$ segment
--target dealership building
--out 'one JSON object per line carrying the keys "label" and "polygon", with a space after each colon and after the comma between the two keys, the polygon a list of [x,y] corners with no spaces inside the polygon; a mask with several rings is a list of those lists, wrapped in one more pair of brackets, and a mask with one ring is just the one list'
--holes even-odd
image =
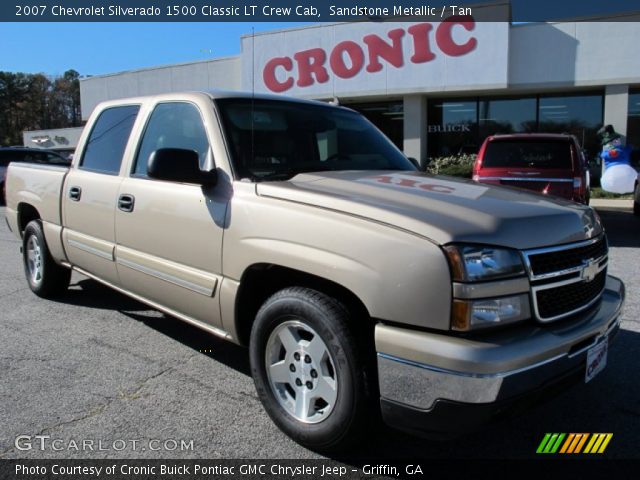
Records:
{"label": "dealership building", "polygon": [[[592,158],[599,150],[596,132],[602,124],[611,124],[636,148],[640,147],[640,65],[637,50],[640,39],[640,16],[545,23],[510,24],[508,3],[495,3],[475,8],[471,17],[453,17],[443,22],[419,18],[380,22],[370,21],[315,25],[242,36],[239,56],[149,68],[86,78],[81,81],[82,116],[86,119],[97,104],[105,100],[175,91],[219,89],[251,91],[338,102],[362,112],[408,155],[425,162],[429,158],[475,152],[487,134],[517,132],[573,132]],[[505,21],[483,21],[503,17]]]}

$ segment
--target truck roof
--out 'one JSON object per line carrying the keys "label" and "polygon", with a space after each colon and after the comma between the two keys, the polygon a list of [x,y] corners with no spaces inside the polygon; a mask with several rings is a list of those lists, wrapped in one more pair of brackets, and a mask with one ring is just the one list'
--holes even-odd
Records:
{"label": "truck roof", "polygon": [[491,140],[517,140],[530,139],[553,140],[566,140],[568,141],[574,138],[574,136],[570,134],[566,133],[517,133],[513,134],[499,134],[493,135],[488,138]]}
{"label": "truck roof", "polygon": [[223,90],[213,89],[204,91],[206,93],[214,99],[221,98],[249,98],[286,101],[290,101],[298,103],[317,104],[321,104],[325,105],[329,103],[316,100],[305,99],[276,94],[256,93],[243,91]]}
{"label": "truck roof", "polygon": [[284,101],[312,105],[334,106],[347,109],[349,108],[321,101],[304,99],[275,94],[256,93],[239,91],[212,89],[212,90],[189,91],[169,92],[160,94],[140,96],[109,100],[99,103],[100,107],[142,102],[152,99],[162,100],[167,99],[186,98],[206,95],[213,99],[232,98],[270,100]]}

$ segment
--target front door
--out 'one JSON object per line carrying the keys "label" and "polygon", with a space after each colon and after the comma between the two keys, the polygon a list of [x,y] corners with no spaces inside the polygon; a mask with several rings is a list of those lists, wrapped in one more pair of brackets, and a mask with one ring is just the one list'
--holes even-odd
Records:
{"label": "front door", "polygon": [[119,189],[119,205],[116,211],[116,262],[122,285],[128,290],[171,310],[214,326],[221,326],[218,293],[222,277],[221,257],[224,222],[228,200],[223,184],[212,187],[155,180],[147,177],[147,165],[150,154],[161,148],[176,148],[194,150],[199,154],[202,169],[214,168],[210,145],[198,106],[189,102],[172,101],[157,104],[150,115],[129,175],[125,175]]}

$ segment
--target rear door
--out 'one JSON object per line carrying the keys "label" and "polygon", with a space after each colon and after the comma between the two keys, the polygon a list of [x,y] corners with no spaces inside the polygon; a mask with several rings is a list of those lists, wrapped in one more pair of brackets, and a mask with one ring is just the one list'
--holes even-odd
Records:
{"label": "rear door", "polygon": [[497,138],[487,143],[478,180],[482,182],[517,187],[551,195],[559,196],[570,200],[573,196],[573,168],[575,152],[573,150],[569,139],[536,138],[526,139],[501,139]]}
{"label": "rear door", "polygon": [[95,122],[87,140],[79,162],[68,172],[62,194],[63,218],[63,242],[68,258],[71,263],[104,280],[114,283],[118,280],[114,254],[115,244],[115,213],[118,193],[121,181],[120,170],[123,158],[126,155],[131,132],[141,105],[121,105],[107,108],[101,112]]}

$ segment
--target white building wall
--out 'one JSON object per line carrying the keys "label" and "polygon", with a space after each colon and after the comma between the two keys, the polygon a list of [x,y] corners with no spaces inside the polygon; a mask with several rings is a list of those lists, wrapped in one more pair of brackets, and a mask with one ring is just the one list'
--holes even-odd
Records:
{"label": "white building wall", "polygon": [[82,79],[80,83],[82,115],[83,119],[87,119],[97,104],[103,101],[121,98],[170,92],[175,91],[217,89],[239,89],[241,82],[241,67],[240,56],[227,58],[181,64],[171,65]]}
{"label": "white building wall", "polygon": [[[359,22],[353,23],[325,24],[242,37],[242,89],[248,91],[252,89],[260,93],[272,93],[263,77],[269,61],[279,58],[286,58],[292,61],[293,67],[290,72],[281,67],[276,69],[277,82],[295,81],[281,94],[307,98],[355,98],[361,96],[399,95],[424,92],[461,91],[506,88],[508,78],[508,46],[509,24],[505,22],[476,22],[471,32],[458,25],[452,31],[452,36],[459,45],[465,44],[469,41],[475,42],[475,48],[458,56],[446,55],[435,40],[437,31],[442,22],[429,22],[432,28],[429,34],[429,46],[434,58],[426,62],[412,63],[411,58],[414,51],[412,36],[404,32],[413,25],[426,22]],[[399,29],[403,34],[399,42],[402,48],[402,64],[399,68],[382,61],[383,69],[370,73],[366,68],[369,50],[364,39],[367,35],[375,34],[387,43],[391,42],[388,33]],[[364,59],[362,67],[350,78],[341,78],[332,70],[330,58],[336,46],[343,42],[349,42],[356,45]],[[296,54],[313,49],[322,49],[325,59],[322,65],[328,76],[328,82],[318,82],[316,76],[312,85],[299,85],[300,67],[295,60]]]}
{"label": "white building wall", "polygon": [[599,86],[617,84],[640,83],[640,63],[638,59],[637,46],[640,39],[640,16],[628,17],[629,21],[574,22],[521,25],[512,26],[510,33],[509,70],[509,86],[541,89],[568,86]]}
{"label": "white building wall", "polygon": [[627,136],[628,110],[628,100],[629,89],[627,85],[611,85],[606,87],[605,94],[605,98],[604,119],[603,124],[613,126],[617,133]]}
{"label": "white building wall", "polygon": [[23,145],[27,147],[42,148],[58,150],[70,150],[75,149],[79,140],[83,127],[66,128],[43,130],[23,131]]}
{"label": "white building wall", "polygon": [[[605,123],[611,123],[620,133],[626,131],[626,105],[629,85],[640,85],[640,65],[636,47],[640,39],[640,15],[623,17],[624,21],[565,22],[517,25],[478,23],[472,34],[478,38],[478,48],[471,54],[455,58],[445,57],[433,47],[438,59],[426,64],[414,66],[406,57],[401,69],[386,64],[377,74],[363,74],[349,80],[342,80],[333,75],[330,82],[310,88],[293,88],[283,93],[312,98],[328,98],[337,96],[354,101],[361,97],[367,100],[393,95],[403,97],[405,105],[404,147],[408,154],[424,162],[426,155],[426,96],[440,96],[458,90],[458,95],[541,93],[553,91],[570,92],[572,87],[595,87],[605,91]],[[351,40],[361,44],[363,35],[374,32],[384,37],[393,24],[355,23],[350,24],[322,24],[241,38],[242,54],[236,57],[167,66],[83,79],[81,83],[82,116],[86,119],[97,104],[104,100],[182,90],[231,89],[251,89],[253,82],[257,91],[265,91],[262,68],[268,59],[279,56],[288,56],[305,49],[322,47],[328,53],[340,40]],[[463,42],[471,34],[458,28],[455,35],[463,35],[456,41]],[[404,47],[405,55],[411,53],[408,42]],[[407,28],[408,23],[399,23],[395,28]],[[418,66],[426,71],[414,71]]]}

